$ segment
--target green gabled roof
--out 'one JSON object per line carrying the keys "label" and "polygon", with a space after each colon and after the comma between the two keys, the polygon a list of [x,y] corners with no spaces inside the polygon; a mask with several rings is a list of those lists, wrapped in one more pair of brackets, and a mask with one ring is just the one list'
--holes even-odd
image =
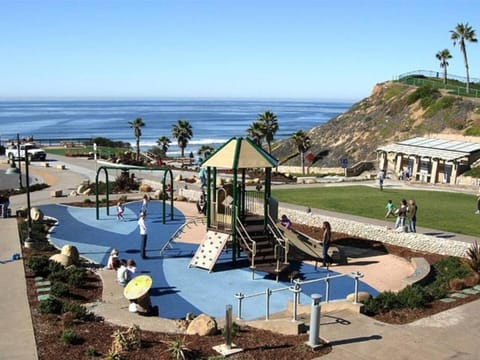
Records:
{"label": "green gabled roof", "polygon": [[216,151],[206,160],[200,165],[203,167],[212,167],[230,169],[234,170],[248,168],[272,168],[277,166],[278,160],[273,157],[248,138],[236,138],[234,137],[229,140]]}

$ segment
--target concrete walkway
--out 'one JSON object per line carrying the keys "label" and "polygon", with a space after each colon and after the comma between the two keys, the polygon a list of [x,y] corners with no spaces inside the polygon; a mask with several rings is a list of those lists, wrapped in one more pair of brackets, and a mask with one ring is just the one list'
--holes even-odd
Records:
{"label": "concrete walkway", "polygon": [[[407,325],[390,325],[379,322],[371,318],[344,310],[323,315],[321,321],[320,335],[331,343],[333,351],[322,359],[411,359],[415,358],[432,359],[480,359],[480,353],[477,343],[480,330],[480,301],[476,301]],[[0,359],[37,359],[37,354],[30,312],[27,299],[23,261],[8,261],[13,253],[20,253],[20,244],[15,219],[0,220],[1,233],[0,250],[0,282],[4,291],[0,292],[0,307],[3,331],[0,337]],[[55,181],[50,189],[32,193],[32,205],[36,205],[57,202],[64,202],[66,198],[50,198],[51,189],[62,189],[65,195],[83,180],[92,176],[94,163],[84,159],[70,159],[51,156],[57,163],[71,163],[69,170],[59,170],[55,168],[45,169]],[[12,209],[24,206],[26,196],[20,195],[11,198]],[[357,217],[327,212],[332,216],[351,218],[368,223],[378,224],[378,220]],[[472,242],[475,238],[456,234],[446,234],[453,240]],[[419,232],[443,234],[435,230],[419,228]],[[313,208],[314,212],[327,213]],[[31,171],[35,175],[35,167]]]}

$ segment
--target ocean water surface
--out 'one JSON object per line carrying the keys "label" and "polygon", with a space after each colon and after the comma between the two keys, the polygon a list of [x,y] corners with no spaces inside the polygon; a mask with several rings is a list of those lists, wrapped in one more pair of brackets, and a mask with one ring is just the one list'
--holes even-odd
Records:
{"label": "ocean water surface", "polygon": [[279,101],[225,100],[156,100],[148,101],[134,100],[128,101],[0,101],[0,142],[15,138],[18,132],[21,138],[32,136],[36,139],[58,139],[104,137],[135,144],[135,139],[128,122],[138,117],[142,118],[146,126],[142,128],[141,145],[144,150],[154,145],[157,139],[163,136],[169,137],[173,141],[167,154],[174,156],[180,153],[175,140],[171,135],[172,126],[180,119],[188,120],[192,126],[193,136],[186,149],[187,154],[191,151],[195,153],[202,144],[208,144],[215,148],[234,136],[246,136],[246,130],[252,122],[257,121],[258,114],[268,111],[274,112],[278,119],[279,129],[275,136],[276,140],[288,138],[297,130],[307,130],[327,121],[350,108],[352,101]]}

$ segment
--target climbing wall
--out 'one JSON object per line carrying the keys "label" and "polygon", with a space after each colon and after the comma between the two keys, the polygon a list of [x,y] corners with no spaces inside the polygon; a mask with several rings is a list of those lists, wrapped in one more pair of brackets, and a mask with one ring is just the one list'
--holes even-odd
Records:
{"label": "climbing wall", "polygon": [[222,233],[210,230],[207,233],[204,241],[200,245],[197,250],[188,267],[197,267],[207,269],[210,273],[213,268],[225,245],[230,237],[230,234]]}

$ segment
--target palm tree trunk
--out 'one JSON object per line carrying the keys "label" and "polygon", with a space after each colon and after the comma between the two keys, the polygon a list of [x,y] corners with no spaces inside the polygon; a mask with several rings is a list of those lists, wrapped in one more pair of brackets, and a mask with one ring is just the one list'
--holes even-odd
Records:
{"label": "palm tree trunk", "polygon": [[445,65],[444,70],[444,84],[447,85],[447,69]]}
{"label": "palm tree trunk", "polygon": [[302,174],[304,177],[305,173],[304,157],[304,153],[303,150],[300,154],[301,156],[301,160]]}
{"label": "palm tree trunk", "polygon": [[466,50],[465,48],[463,52],[465,66],[466,70],[466,76],[467,80],[466,87],[466,92],[468,95],[469,91],[469,69],[467,57]]}
{"label": "palm tree trunk", "polygon": [[140,147],[139,142],[140,140],[137,136],[136,142],[137,152],[136,156],[136,160],[138,161],[140,157]]}

